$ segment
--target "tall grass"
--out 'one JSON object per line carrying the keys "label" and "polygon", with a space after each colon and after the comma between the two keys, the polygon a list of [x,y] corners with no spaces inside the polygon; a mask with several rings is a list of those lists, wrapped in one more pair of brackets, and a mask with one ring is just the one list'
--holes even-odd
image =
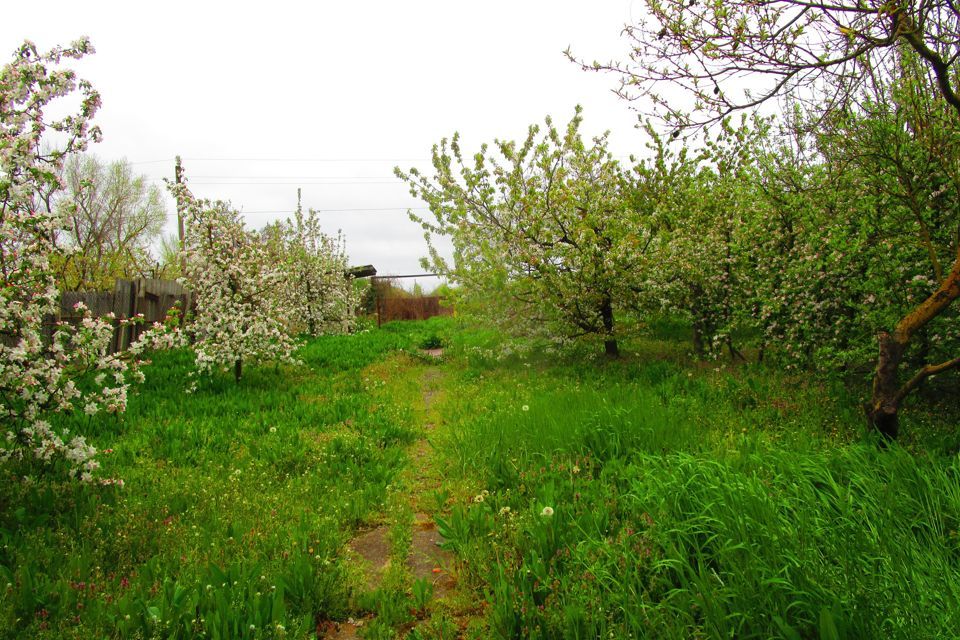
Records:
{"label": "tall grass", "polygon": [[[341,551],[356,527],[379,519],[387,502],[402,500],[404,447],[418,436],[414,407],[423,405],[417,347],[444,345],[443,387],[433,406],[445,419],[429,437],[447,475],[435,492],[439,527],[458,559],[460,584],[475,620],[466,625],[453,604],[410,636],[444,638],[467,626],[475,638],[953,638],[960,627],[960,469],[955,424],[932,413],[910,412],[905,418],[909,446],[880,449],[864,432],[856,395],[837,382],[767,368],[689,362],[676,323],[626,346],[627,359],[605,363],[535,344],[505,347],[497,335],[467,329],[447,318],[307,342],[299,352],[305,366],[250,368],[239,385],[228,376],[205,381],[194,394],[184,394],[189,353],[160,353],[124,417],[64,417],[59,425],[87,435],[103,451],[103,476],[123,477],[127,487],[85,487],[30,468],[3,467],[0,474],[0,638],[256,638],[307,637],[323,619],[342,619],[360,606],[351,585],[359,573]],[[365,628],[369,637],[391,637],[411,622],[410,604],[427,596],[398,584],[398,597],[373,598],[381,619]]]}
{"label": "tall grass", "polygon": [[491,603],[486,616],[489,636],[505,638],[951,638],[960,627],[960,467],[956,456],[891,447],[883,450],[864,435],[856,401],[829,382],[800,379],[757,367],[715,371],[720,366],[694,367],[671,358],[641,360],[605,367],[516,361],[507,366],[476,364],[459,372],[460,384],[445,408],[451,431],[443,449],[451,462],[452,480],[474,479],[477,496],[464,496],[439,523],[463,563],[465,580]]}

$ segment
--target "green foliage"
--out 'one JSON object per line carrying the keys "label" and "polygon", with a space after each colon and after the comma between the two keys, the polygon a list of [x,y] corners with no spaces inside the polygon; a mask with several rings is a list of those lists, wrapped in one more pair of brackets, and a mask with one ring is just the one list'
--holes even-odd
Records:
{"label": "green foliage", "polygon": [[689,318],[693,329],[693,346],[698,356],[716,356],[721,347],[727,347],[732,355],[739,355],[734,346],[734,332],[739,328],[752,325],[755,306],[753,297],[755,265],[765,261],[757,246],[756,226],[766,215],[757,178],[757,156],[767,135],[768,123],[760,118],[750,123],[744,118],[736,128],[729,120],[722,121],[715,137],[704,135],[702,149],[696,153],[686,147],[675,149],[648,124],[646,128],[653,157],[635,165],[631,182],[633,206],[647,211],[650,224],[655,232],[649,244],[649,265],[646,279],[635,291],[635,307],[643,314],[665,314]]}
{"label": "green foliage", "polygon": [[428,578],[420,578],[413,581],[412,592],[414,604],[418,612],[425,612],[433,596],[434,588],[433,584]]}
{"label": "green foliage", "polygon": [[435,334],[431,334],[422,341],[419,346],[423,349],[436,349],[444,347],[444,342],[442,338]]}
{"label": "green foliage", "polygon": [[448,235],[453,242],[453,262],[446,261],[430,244],[430,258],[424,265],[462,287],[457,300],[458,312],[474,313],[512,334],[548,336],[558,341],[585,336],[601,336],[609,342],[617,338],[613,311],[625,297],[638,269],[647,231],[637,211],[626,206],[624,172],[608,150],[606,134],[586,143],[580,134],[581,112],[579,107],[566,129],[557,129],[548,117],[543,129],[533,124],[522,142],[495,140],[495,154],[484,144],[472,158],[462,151],[458,134],[433,149],[434,176],[430,177],[413,168],[406,174],[398,168],[395,173],[410,184],[411,193],[427,202],[434,220],[410,216],[425,228],[428,245],[433,235]]}

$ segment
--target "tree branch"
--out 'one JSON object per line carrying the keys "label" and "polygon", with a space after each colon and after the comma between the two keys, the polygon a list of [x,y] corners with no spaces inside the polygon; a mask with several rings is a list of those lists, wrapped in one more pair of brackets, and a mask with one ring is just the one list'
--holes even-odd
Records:
{"label": "tree branch", "polygon": [[895,401],[899,404],[907,395],[921,384],[926,378],[955,368],[960,367],[960,356],[935,365],[927,365],[922,368],[908,381],[900,388],[896,395]]}
{"label": "tree branch", "polygon": [[950,82],[950,69],[939,53],[929,48],[922,38],[920,33],[909,17],[900,13],[899,15],[903,27],[900,31],[900,35],[921,57],[929,63],[935,75],[938,85],[945,100],[960,116],[960,96],[957,95]]}

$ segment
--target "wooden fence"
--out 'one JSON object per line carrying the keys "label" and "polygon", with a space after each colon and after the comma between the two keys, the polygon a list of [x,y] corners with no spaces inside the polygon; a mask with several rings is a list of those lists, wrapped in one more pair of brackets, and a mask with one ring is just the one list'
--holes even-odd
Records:
{"label": "wooden fence", "polygon": [[[110,349],[115,352],[124,350],[155,322],[163,322],[171,308],[178,302],[183,315],[192,308],[193,300],[191,292],[175,281],[141,278],[133,280],[118,280],[113,291],[64,292],[61,297],[61,308],[59,317],[50,317],[45,320],[47,338],[51,338],[58,321],[78,322],[83,315],[77,313],[74,307],[79,302],[84,303],[95,317],[102,317],[112,312],[118,320],[144,314],[144,324],[121,327],[118,322]],[[418,297],[378,297],[376,303],[378,323],[396,320],[420,320],[439,315],[453,315],[453,307],[443,305],[443,296],[422,296]]]}
{"label": "wooden fence", "polygon": [[113,291],[74,292],[64,292],[61,297],[60,318],[47,318],[46,325],[51,336],[58,320],[76,322],[82,317],[74,308],[79,301],[85,304],[94,316],[99,318],[113,312],[117,319],[130,318],[142,313],[145,320],[143,324],[124,327],[116,326],[110,352],[125,350],[147,328],[155,322],[163,322],[172,307],[179,302],[181,314],[190,309],[193,301],[190,292],[176,281],[142,278],[134,280],[118,280]]}

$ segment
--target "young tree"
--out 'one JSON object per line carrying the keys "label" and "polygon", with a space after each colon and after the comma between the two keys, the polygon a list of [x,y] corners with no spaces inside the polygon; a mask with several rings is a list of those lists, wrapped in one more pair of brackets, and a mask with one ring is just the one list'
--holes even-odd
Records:
{"label": "young tree", "polygon": [[[543,134],[538,126],[531,126],[523,142],[494,141],[499,157],[489,152],[485,144],[469,163],[462,153],[458,134],[433,149],[434,176],[430,178],[413,168],[407,173],[397,169],[396,174],[410,184],[411,193],[427,202],[435,220],[431,221],[409,214],[425,229],[431,257],[424,265],[463,287],[461,302],[507,329],[568,339],[586,336],[601,336],[607,356],[619,355],[615,315],[640,268],[643,249],[648,243],[647,230],[626,203],[622,170],[607,149],[606,134],[586,144],[580,135],[581,111],[579,107],[565,130],[558,130],[548,117]],[[431,235],[448,235],[454,243],[454,261],[449,265],[430,244]]]}
{"label": "young tree", "polygon": [[[52,412],[82,410],[88,413],[124,411],[127,399],[128,375],[141,380],[139,355],[146,343],[135,345],[133,353],[104,355],[114,333],[112,322],[93,318],[85,308],[79,327],[57,322],[49,335],[44,324],[60,312],[60,296],[50,262],[63,257],[53,238],[62,221],[46,206],[61,186],[58,176],[66,154],[82,151],[89,142],[99,139],[99,130],[90,124],[101,100],[89,83],[77,80],[73,71],[58,66],[64,58],[79,58],[94,51],[88,40],[82,39],[65,48],[57,48],[42,54],[28,41],[15,52],[14,60],[0,69],[0,282],[0,421],[6,431],[0,461],[64,467],[84,481],[89,481],[98,464],[94,457],[97,451],[81,436],[55,432],[45,418]],[[79,88],[79,112],[53,121],[44,112],[59,99],[74,95]],[[44,152],[44,135],[52,131],[60,147]],[[82,377],[92,378],[82,389],[77,381]]]}
{"label": "young tree", "polygon": [[232,368],[237,382],[242,377],[243,364],[272,360],[291,362],[295,343],[285,330],[283,299],[277,292],[282,288],[285,275],[283,267],[274,261],[259,235],[246,230],[241,215],[226,202],[195,199],[184,181],[169,186],[182,211],[185,223],[184,280],[192,291],[196,302],[194,316],[188,330],[193,335],[197,370],[201,374]]}
{"label": "young tree", "polygon": [[65,189],[54,199],[54,206],[63,221],[63,227],[55,239],[67,247],[66,257],[57,267],[59,285],[66,290],[108,289],[119,278],[145,274],[152,266],[151,245],[160,236],[167,214],[160,188],[149,184],[144,177],[135,175],[130,164],[123,160],[106,164],[94,155],[78,154],[67,158],[64,167]]}
{"label": "young tree", "polygon": [[358,295],[350,278],[346,274],[348,266],[344,237],[340,234],[333,238],[322,232],[318,213],[312,209],[304,212],[300,204],[298,191],[298,206],[292,218],[272,224],[265,228],[262,235],[273,258],[285,270],[278,293],[282,298],[281,307],[286,310],[286,326],[294,333],[306,332],[314,336],[330,333],[343,333],[349,331],[355,321]]}

